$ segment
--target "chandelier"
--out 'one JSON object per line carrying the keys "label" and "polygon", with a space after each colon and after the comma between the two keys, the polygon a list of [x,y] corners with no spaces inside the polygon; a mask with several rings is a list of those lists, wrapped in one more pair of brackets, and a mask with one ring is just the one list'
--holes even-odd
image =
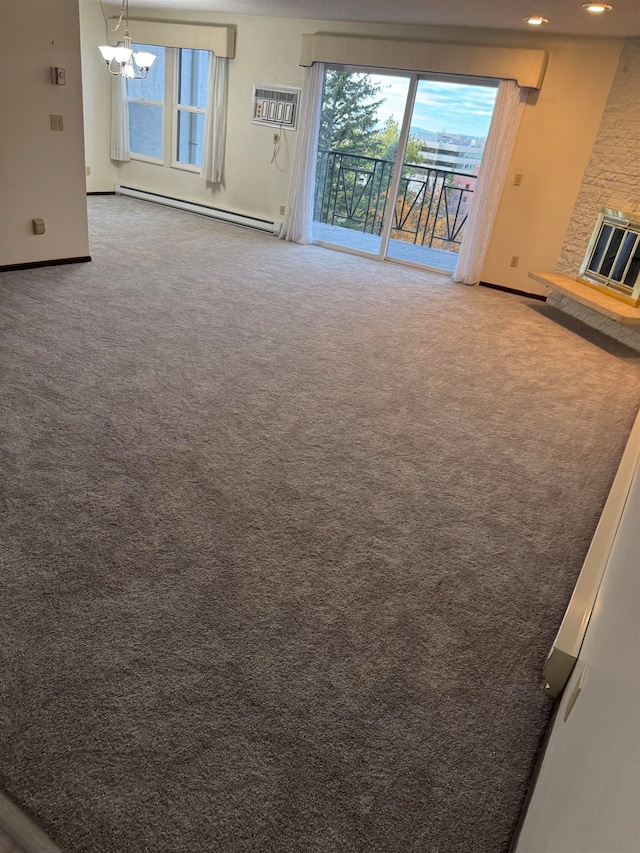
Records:
{"label": "chandelier", "polygon": [[157,57],[153,54],[145,51],[134,52],[131,47],[131,38],[129,32],[129,21],[128,0],[123,0],[118,18],[115,27],[110,27],[103,5],[103,0],[100,1],[103,16],[109,32],[116,32],[125,18],[125,34],[122,40],[118,41],[117,46],[104,45],[98,47],[106,63],[109,73],[115,76],[120,76],[131,79],[146,79],[149,69]]}

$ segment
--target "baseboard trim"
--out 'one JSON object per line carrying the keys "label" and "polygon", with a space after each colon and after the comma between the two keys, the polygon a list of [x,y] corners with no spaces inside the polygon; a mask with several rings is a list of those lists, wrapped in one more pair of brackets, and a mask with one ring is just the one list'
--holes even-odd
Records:
{"label": "baseboard trim", "polygon": [[193,202],[145,190],[138,189],[116,183],[115,194],[180,210],[236,225],[250,228],[271,234],[278,237],[283,223],[264,220],[251,216],[237,213],[197,202]]}
{"label": "baseboard trim", "polygon": [[0,272],[16,271],[44,267],[79,263],[92,262],[91,256],[81,256],[79,257],[55,259],[23,263],[18,264],[0,265]]}
{"label": "baseboard trim", "polygon": [[546,295],[538,294],[504,286],[480,280],[479,285],[485,287],[513,294],[546,302],[547,300]]}
{"label": "baseboard trim", "polygon": [[89,192],[89,191],[85,194],[88,196],[99,196],[116,195],[115,191],[93,191]]}

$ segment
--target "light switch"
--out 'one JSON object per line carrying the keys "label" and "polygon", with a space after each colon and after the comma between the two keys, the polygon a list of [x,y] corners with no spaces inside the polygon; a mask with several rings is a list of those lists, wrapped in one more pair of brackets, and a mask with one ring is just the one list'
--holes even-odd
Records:
{"label": "light switch", "polygon": [[66,70],[63,68],[55,67],[51,67],[50,71],[51,75],[51,82],[55,85],[66,86]]}

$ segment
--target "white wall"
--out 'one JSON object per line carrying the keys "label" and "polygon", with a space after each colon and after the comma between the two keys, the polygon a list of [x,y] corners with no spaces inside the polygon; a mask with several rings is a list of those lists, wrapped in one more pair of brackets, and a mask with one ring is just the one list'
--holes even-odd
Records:
{"label": "white wall", "polygon": [[86,192],[112,191],[117,179],[117,166],[110,158],[110,114],[111,80],[97,45],[108,43],[107,33],[99,2],[80,2],[80,24],[82,33],[81,52],[83,87],[83,100],[85,129],[85,163],[90,172],[86,179]]}
{"label": "white wall", "polygon": [[[637,853],[640,847],[640,625],[638,620],[640,532],[640,465],[636,461],[635,474],[580,654],[573,673],[565,689],[525,820],[514,853]],[[583,686],[566,721],[565,717],[572,696],[583,677]]]}
{"label": "white wall", "polygon": [[[545,292],[526,276],[529,269],[554,269],[601,118],[623,43],[620,39],[565,38],[537,33],[512,33],[505,31],[372,25],[145,9],[144,18],[227,24],[237,26],[237,52],[230,68],[226,177],[225,188],[204,187],[196,175],[137,161],[118,166],[118,182],[271,220],[280,220],[279,208],[286,200],[295,134],[287,133],[278,165],[272,165],[272,130],[250,125],[250,100],[254,82],[300,86],[304,75],[298,64],[302,33],[340,32],[461,43],[473,43],[512,47],[541,47],[549,50],[549,63],[542,90],[531,98],[525,110],[510,170],[525,175],[521,187],[506,186],[482,276],[483,280],[528,291]],[[83,14],[83,41],[96,49],[104,29]],[[98,150],[93,127],[87,127],[87,150]],[[512,255],[521,256],[517,270],[508,266]],[[102,85],[95,97],[105,99]],[[110,177],[100,189],[111,189]],[[130,27],[135,40],[135,22]]]}
{"label": "white wall", "polygon": [[[87,256],[89,252],[87,228],[84,170],[82,96],[78,0],[0,0],[0,110],[2,119],[0,127],[0,265],[7,265]],[[67,86],[54,86],[50,80],[50,66],[66,68]],[[60,132],[50,130],[50,114],[63,115],[64,131]],[[45,219],[46,233],[40,236],[33,235],[32,221],[35,217]]]}

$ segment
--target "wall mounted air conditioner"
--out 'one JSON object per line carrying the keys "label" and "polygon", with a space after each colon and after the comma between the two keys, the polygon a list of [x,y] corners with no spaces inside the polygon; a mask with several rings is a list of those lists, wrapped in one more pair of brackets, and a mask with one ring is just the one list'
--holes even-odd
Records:
{"label": "wall mounted air conditioner", "polygon": [[276,127],[287,130],[295,130],[297,125],[298,111],[300,92],[299,88],[275,86],[262,86],[254,85],[252,107],[252,124]]}

